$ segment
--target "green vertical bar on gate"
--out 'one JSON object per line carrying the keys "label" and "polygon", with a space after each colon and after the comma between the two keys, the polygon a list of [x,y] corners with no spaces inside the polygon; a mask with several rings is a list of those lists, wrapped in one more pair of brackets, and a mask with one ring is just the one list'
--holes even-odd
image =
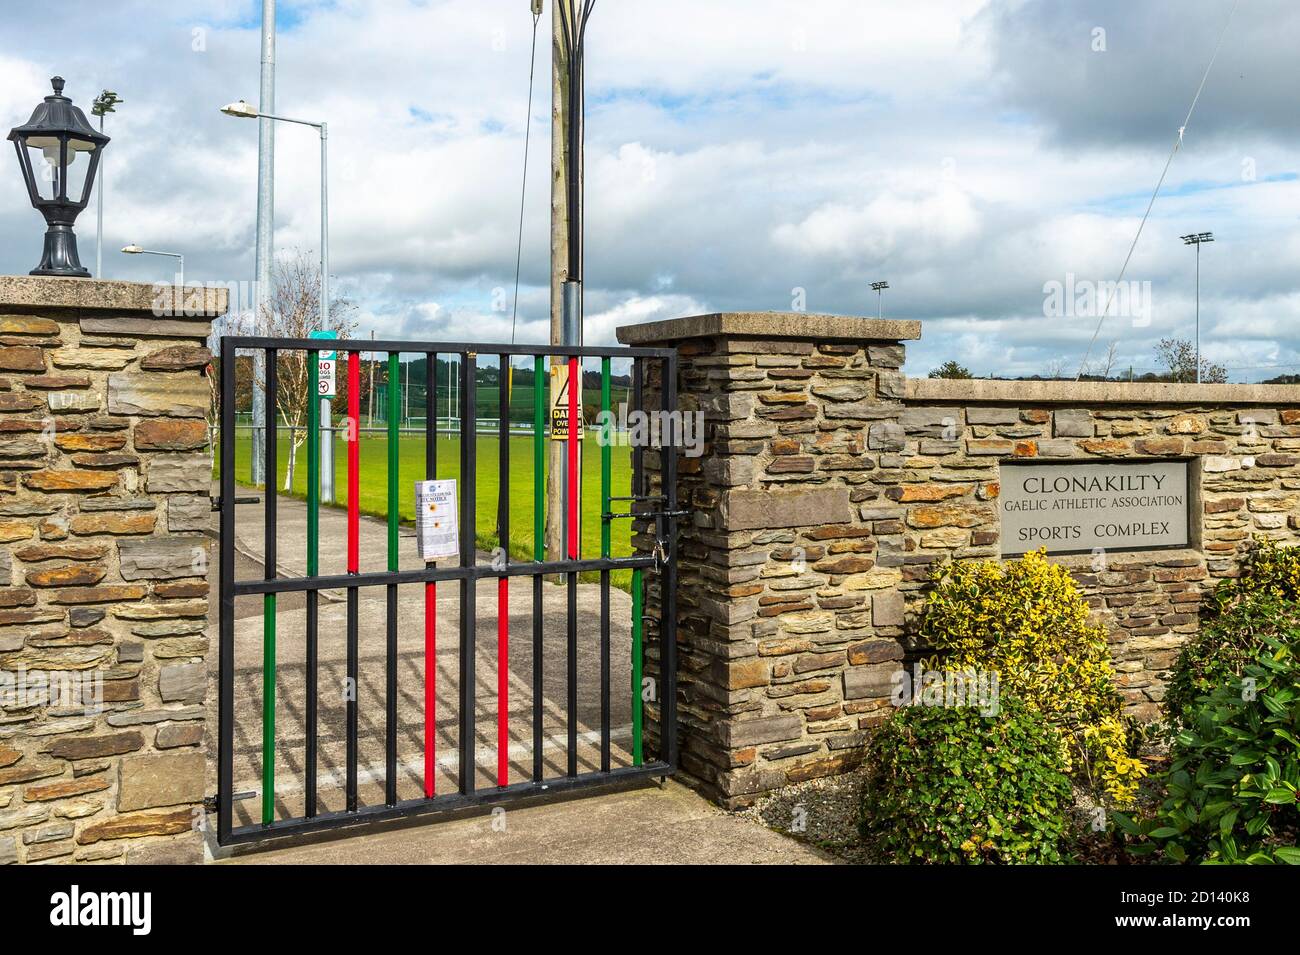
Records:
{"label": "green vertical bar on gate", "polygon": [[633,765],[640,766],[643,762],[643,722],[642,681],[642,572],[639,567],[632,570],[631,592],[632,596],[632,701]]}
{"label": "green vertical bar on gate", "polygon": [[611,447],[614,431],[610,413],[610,357],[603,357],[601,363],[601,379],[600,408],[604,424],[600,432],[601,444],[601,499],[602,505],[601,542],[601,556],[608,559],[611,555],[611,521],[606,515],[610,514],[611,474]]}
{"label": "green vertical bar on gate", "polygon": [[547,385],[544,356],[535,356],[534,375],[534,441],[533,445],[534,493],[534,561],[541,562],[545,558],[545,448],[546,440],[544,432]]}
{"label": "green vertical bar on gate", "polygon": [[[262,751],[263,775],[262,798],[262,823],[268,825],[272,823],[274,816],[275,755],[276,637],[276,594],[264,594],[263,648]],[[318,572],[319,534],[319,402],[316,397],[319,389],[319,356],[317,352],[308,352],[307,411],[307,574],[314,577]],[[276,494],[277,475],[267,475],[266,494]]]}
{"label": "green vertical bar on gate", "polygon": [[[276,660],[276,596],[272,593],[264,594],[264,625],[262,711],[263,734],[262,743],[263,782],[262,791],[262,822],[266,825],[273,823],[274,813],[275,706]],[[275,493],[275,476],[269,475],[267,493]]]}
{"label": "green vertical bar on gate", "polygon": [[307,506],[307,576],[318,575],[320,481],[319,372],[319,352],[309,352],[307,395]]}
{"label": "green vertical bar on gate", "polygon": [[387,463],[388,472],[387,517],[388,571],[398,571],[399,484],[399,421],[400,411],[399,378],[400,370],[398,353],[390,353],[388,361],[387,406]]}

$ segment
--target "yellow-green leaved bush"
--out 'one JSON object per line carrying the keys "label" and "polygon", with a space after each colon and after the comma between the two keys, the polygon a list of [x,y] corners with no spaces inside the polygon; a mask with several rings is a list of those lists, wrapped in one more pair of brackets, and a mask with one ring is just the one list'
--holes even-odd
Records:
{"label": "yellow-green leaved bush", "polygon": [[1131,804],[1145,771],[1142,762],[1130,753],[1129,734],[1117,691],[1105,630],[1089,624],[1089,609],[1067,571],[1040,552],[1030,552],[1017,561],[954,561],[936,569],[922,620],[922,635],[929,647],[941,652],[943,669],[998,672],[1000,693],[1017,696],[1060,732],[1064,754],[1072,773],[1098,795],[1121,807]]}

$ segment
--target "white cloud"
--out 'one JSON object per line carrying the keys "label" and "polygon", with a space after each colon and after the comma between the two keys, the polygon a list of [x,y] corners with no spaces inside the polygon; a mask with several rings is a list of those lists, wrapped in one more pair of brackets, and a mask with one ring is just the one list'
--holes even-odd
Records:
{"label": "white cloud", "polygon": [[976,235],[979,224],[979,217],[969,198],[953,187],[926,196],[910,199],[886,193],[859,207],[830,203],[819,208],[798,223],[783,224],[774,229],[773,238],[778,247],[802,256],[828,260],[887,259],[909,247],[950,248]]}
{"label": "white cloud", "polygon": [[[696,311],[790,307],[791,288],[806,289],[809,310],[875,314],[869,280],[887,278],[886,315],[925,319],[925,338],[908,349],[914,374],[956,355],[979,372],[1033,373],[1062,355],[1078,361],[1096,321],[1045,321],[1042,284],[1070,273],[1093,280],[1115,279],[1187,101],[1185,52],[1217,32],[1217,4],[1195,0],[1196,17],[1171,18],[1167,8],[1056,0],[817,0],[665,0],[650,4],[599,3],[589,29],[586,253],[588,341],[611,342],[616,324]],[[521,0],[302,0],[278,38],[278,112],[330,122],[332,264],[337,288],[359,304],[362,331],[411,337],[509,339],[513,288],[531,20]],[[83,108],[105,86],[127,100],[109,122],[106,263],[110,276],[153,280],[162,265],[113,252],[128,241],[185,252],[190,277],[242,281],[252,276],[257,125],[218,114],[221,103],[258,94],[257,0],[118,1],[68,0],[57,23],[35,5],[11,5],[0,41],[0,117],[24,122],[56,71]],[[1201,300],[1205,351],[1237,364],[1293,361],[1300,352],[1300,181],[1296,180],[1292,129],[1277,119],[1293,88],[1284,28],[1265,43],[1268,16],[1256,15],[1229,36],[1196,127],[1178,156],[1130,267],[1130,278],[1152,282],[1152,324],[1107,320],[1098,339],[1142,368],[1161,334],[1191,334],[1191,260],[1177,235],[1211,229],[1221,240],[1204,251]],[[517,338],[541,342],[548,329],[549,36],[541,23]],[[278,127],[276,247],[315,249],[319,240],[319,142],[311,128]],[[39,256],[40,217],[28,206],[14,167],[0,167],[0,272],[26,272]],[[1070,47],[1075,28],[1102,16],[1108,26],[1109,60]],[[93,214],[79,225],[83,260],[93,261]],[[205,30],[202,53],[192,50],[195,27]]]}

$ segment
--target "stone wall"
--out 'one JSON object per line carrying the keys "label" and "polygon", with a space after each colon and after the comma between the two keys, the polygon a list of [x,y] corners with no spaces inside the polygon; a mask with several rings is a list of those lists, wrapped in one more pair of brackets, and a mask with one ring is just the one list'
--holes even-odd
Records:
{"label": "stone wall", "polygon": [[879,479],[897,484],[885,494],[906,504],[905,524],[914,530],[915,551],[906,558],[904,590],[913,606],[920,601],[932,562],[947,557],[997,557],[998,516],[987,504],[998,497],[998,462],[1003,459],[1092,461],[1173,458],[1188,460],[1192,505],[1191,548],[1054,558],[1069,567],[1099,618],[1110,629],[1116,668],[1130,714],[1156,719],[1168,671],[1186,637],[1197,630],[1203,591],[1237,572],[1238,558],[1255,535],[1300,543],[1300,390],[1288,386],[1148,385],[909,380],[901,436],[904,448],[896,473]]}
{"label": "stone wall", "polygon": [[[678,346],[680,406],[705,414],[705,454],[679,460],[679,498],[693,516],[682,522],[678,587],[679,729],[682,768],[725,805],[742,805],[764,790],[852,768],[860,759],[866,732],[888,713],[894,673],[925,650],[915,641],[916,617],[933,564],[946,559],[998,558],[999,461],[1037,457],[1067,461],[1185,457],[1192,463],[1193,545],[1185,549],[1061,558],[1112,635],[1117,673],[1130,713],[1154,718],[1176,650],[1197,625],[1202,590],[1236,571],[1236,560],[1254,533],[1300,541],[1300,399],[1284,386],[1098,385],[1084,383],[906,380],[903,341],[919,337],[919,323],[803,315],[742,314],[705,316],[619,329],[621,342]],[[646,596],[653,616],[659,609],[654,586]],[[657,382],[652,379],[649,400],[657,403]],[[658,665],[652,640],[649,672]]]}
{"label": "stone wall", "polygon": [[[171,290],[133,283],[0,276],[0,681],[0,848],[0,862],[202,861],[202,842],[197,828],[204,794],[204,717],[210,469],[205,418],[210,397],[205,344],[212,318],[225,310],[225,293],[192,288],[184,301]],[[42,675],[54,673],[58,687],[57,693],[42,689]]]}

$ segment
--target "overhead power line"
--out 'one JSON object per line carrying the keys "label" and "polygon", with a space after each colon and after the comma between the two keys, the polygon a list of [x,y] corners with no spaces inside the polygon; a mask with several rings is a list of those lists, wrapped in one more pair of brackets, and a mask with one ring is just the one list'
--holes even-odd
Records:
{"label": "overhead power line", "polygon": [[1222,29],[1212,55],[1202,77],[1183,123],[1179,128],[1171,151],[1125,258],[1116,283],[1111,289],[1088,347],[1081,361],[1076,381],[1082,377],[1116,291],[1123,279],[1151,211],[1175,156],[1180,150],[1185,133],[1217,57],[1240,0],[1235,0]]}
{"label": "overhead power line", "polygon": [[512,312],[512,325],[511,344],[515,344],[517,319],[525,209],[526,189],[532,117],[531,108],[533,97],[538,25],[542,9],[540,0],[535,0],[532,4],[533,28],[528,88],[524,152],[521,193],[515,279]]}

